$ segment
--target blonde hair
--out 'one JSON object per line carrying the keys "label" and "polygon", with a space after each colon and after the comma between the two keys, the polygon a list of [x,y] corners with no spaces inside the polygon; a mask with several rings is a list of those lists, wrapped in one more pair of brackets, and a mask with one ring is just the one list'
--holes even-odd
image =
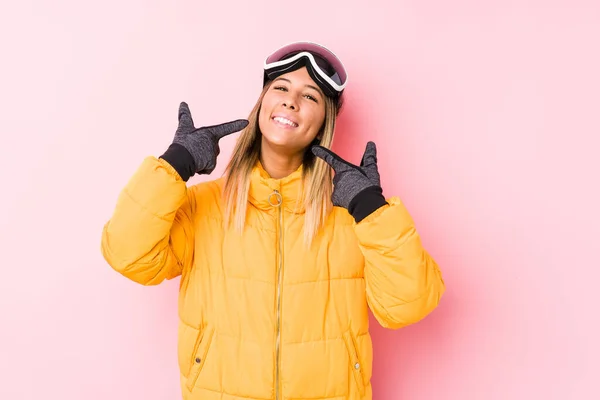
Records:
{"label": "blonde hair", "polygon": [[[231,158],[225,170],[224,175],[223,199],[225,204],[224,221],[226,227],[233,227],[242,233],[245,226],[250,184],[250,177],[253,169],[259,160],[261,147],[261,136],[258,120],[262,101],[270,85],[270,81],[264,87],[248,118],[249,123],[239,136]],[[333,187],[331,169],[327,164],[313,155],[308,148],[304,155],[302,172],[303,190],[303,201],[305,210],[304,233],[304,243],[309,246],[320,229],[324,224],[332,208],[331,196]],[[341,101],[337,101],[325,96],[325,119],[318,138],[313,142],[330,149],[333,140],[336,120],[341,108]]]}

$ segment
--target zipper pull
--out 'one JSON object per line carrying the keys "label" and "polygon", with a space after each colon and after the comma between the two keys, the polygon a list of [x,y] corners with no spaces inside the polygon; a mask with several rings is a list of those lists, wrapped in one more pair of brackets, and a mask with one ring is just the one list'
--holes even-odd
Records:
{"label": "zipper pull", "polygon": [[269,195],[268,200],[269,204],[274,207],[279,207],[282,203],[282,197],[278,190],[274,190],[274,192],[273,193]]}

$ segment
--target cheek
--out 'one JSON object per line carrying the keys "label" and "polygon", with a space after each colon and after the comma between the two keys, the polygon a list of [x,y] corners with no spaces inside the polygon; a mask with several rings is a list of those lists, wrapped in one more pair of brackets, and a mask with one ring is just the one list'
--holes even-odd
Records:
{"label": "cheek", "polygon": [[260,132],[264,134],[268,129],[267,123],[268,121],[268,119],[262,111],[261,112],[259,115],[258,122]]}
{"label": "cheek", "polygon": [[263,102],[259,111],[258,119],[259,127],[261,131],[265,129],[266,128],[266,124],[268,121],[270,117],[270,110],[267,104],[263,101]]}
{"label": "cheek", "polygon": [[323,124],[325,120],[325,114],[323,110],[315,110],[315,111],[310,117],[310,131],[315,134],[319,131]]}
{"label": "cheek", "polygon": [[261,106],[259,114],[259,118],[268,118],[273,111],[275,107],[278,103],[278,97],[269,91],[262,99]]}

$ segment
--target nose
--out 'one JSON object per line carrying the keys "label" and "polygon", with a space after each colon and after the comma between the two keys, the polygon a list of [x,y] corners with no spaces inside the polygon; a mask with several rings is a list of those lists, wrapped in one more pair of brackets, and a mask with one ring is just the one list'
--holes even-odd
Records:
{"label": "nose", "polygon": [[292,110],[297,110],[298,108],[297,104],[293,96],[291,95],[289,95],[283,100],[282,105],[284,108],[288,108]]}
{"label": "nose", "polygon": [[293,102],[286,101],[282,104],[284,108],[288,108],[292,110],[296,110],[296,107]]}

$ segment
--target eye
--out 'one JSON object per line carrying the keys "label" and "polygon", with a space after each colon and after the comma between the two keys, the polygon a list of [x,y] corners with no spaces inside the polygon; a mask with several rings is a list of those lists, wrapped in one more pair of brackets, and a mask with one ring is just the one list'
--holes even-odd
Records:
{"label": "eye", "polygon": [[276,86],[275,85],[274,90],[278,90],[287,91],[287,88],[283,86]]}
{"label": "eye", "polygon": [[304,96],[308,98],[308,99],[313,101],[317,103],[318,102],[316,98],[313,96],[309,94],[307,94]]}

